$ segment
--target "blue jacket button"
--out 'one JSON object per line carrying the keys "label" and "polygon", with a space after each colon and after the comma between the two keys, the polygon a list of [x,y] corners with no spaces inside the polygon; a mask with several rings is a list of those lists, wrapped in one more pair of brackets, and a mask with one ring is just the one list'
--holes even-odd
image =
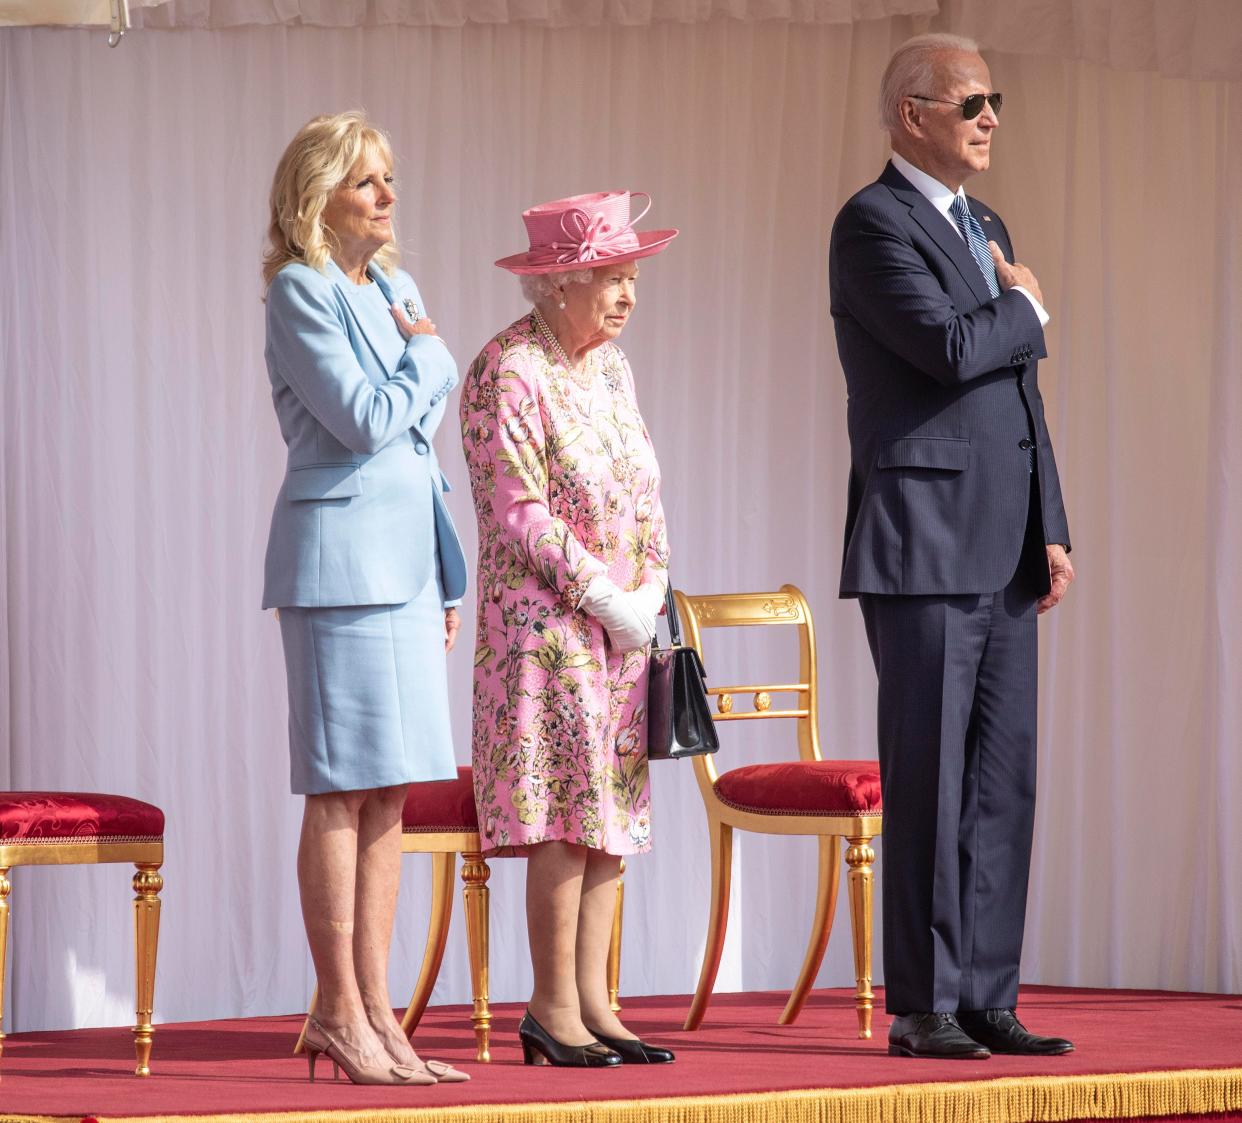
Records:
{"label": "blue jacket button", "polygon": [[428,446],[425,442],[419,441],[415,443],[415,451],[420,455],[425,455],[428,451]]}

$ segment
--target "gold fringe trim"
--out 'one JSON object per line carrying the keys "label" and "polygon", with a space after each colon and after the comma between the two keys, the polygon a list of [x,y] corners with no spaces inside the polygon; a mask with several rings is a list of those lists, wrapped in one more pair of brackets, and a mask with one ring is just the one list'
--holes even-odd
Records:
{"label": "gold fringe trim", "polygon": [[[1130,1119],[1154,1116],[1199,1115],[1242,1110],[1242,1068],[996,1079],[966,1082],[943,1082],[646,1099],[499,1104],[428,1108],[107,1117],[100,1123],[158,1123],[165,1120],[191,1120],[195,1123],[981,1123],[1054,1123],[1082,1119]],[[0,1123],[80,1123],[82,1116],[0,1115]]]}

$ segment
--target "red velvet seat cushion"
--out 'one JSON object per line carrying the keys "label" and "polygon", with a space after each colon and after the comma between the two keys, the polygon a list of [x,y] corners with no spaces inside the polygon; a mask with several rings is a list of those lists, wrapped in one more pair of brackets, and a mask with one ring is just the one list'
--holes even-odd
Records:
{"label": "red velvet seat cushion", "polygon": [[411,784],[403,811],[403,831],[422,833],[477,831],[478,823],[470,767],[458,767],[456,779]]}
{"label": "red velvet seat cushion", "polygon": [[782,815],[881,813],[882,808],[879,767],[876,761],[805,761],[799,760],[739,767],[721,775],[715,785],[716,792],[723,801],[736,808],[761,814]]}
{"label": "red velvet seat cushion", "polygon": [[157,806],[135,799],[112,794],[44,791],[0,792],[0,841],[9,844],[34,844],[76,840],[159,840],[164,832],[164,814]]}

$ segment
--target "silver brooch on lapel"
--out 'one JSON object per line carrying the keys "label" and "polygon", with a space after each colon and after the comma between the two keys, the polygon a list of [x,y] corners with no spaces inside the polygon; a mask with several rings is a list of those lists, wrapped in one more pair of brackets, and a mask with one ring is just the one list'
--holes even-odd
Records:
{"label": "silver brooch on lapel", "polygon": [[405,298],[403,302],[407,317],[411,322],[415,323],[421,318],[416,304],[412,298]]}

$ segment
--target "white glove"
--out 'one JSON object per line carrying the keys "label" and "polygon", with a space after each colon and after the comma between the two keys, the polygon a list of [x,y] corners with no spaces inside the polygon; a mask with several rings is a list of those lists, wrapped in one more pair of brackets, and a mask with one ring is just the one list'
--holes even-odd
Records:
{"label": "white glove", "polygon": [[601,575],[591,582],[579,603],[578,607],[598,619],[605,629],[612,645],[619,654],[641,649],[650,643],[655,633],[655,615],[645,607],[643,600],[635,593],[624,592],[606,576]]}
{"label": "white glove", "polygon": [[655,624],[665,601],[665,588],[660,582],[651,582],[643,585],[637,590],[630,594],[637,602],[641,611],[650,617],[652,625],[652,634],[655,635]]}

